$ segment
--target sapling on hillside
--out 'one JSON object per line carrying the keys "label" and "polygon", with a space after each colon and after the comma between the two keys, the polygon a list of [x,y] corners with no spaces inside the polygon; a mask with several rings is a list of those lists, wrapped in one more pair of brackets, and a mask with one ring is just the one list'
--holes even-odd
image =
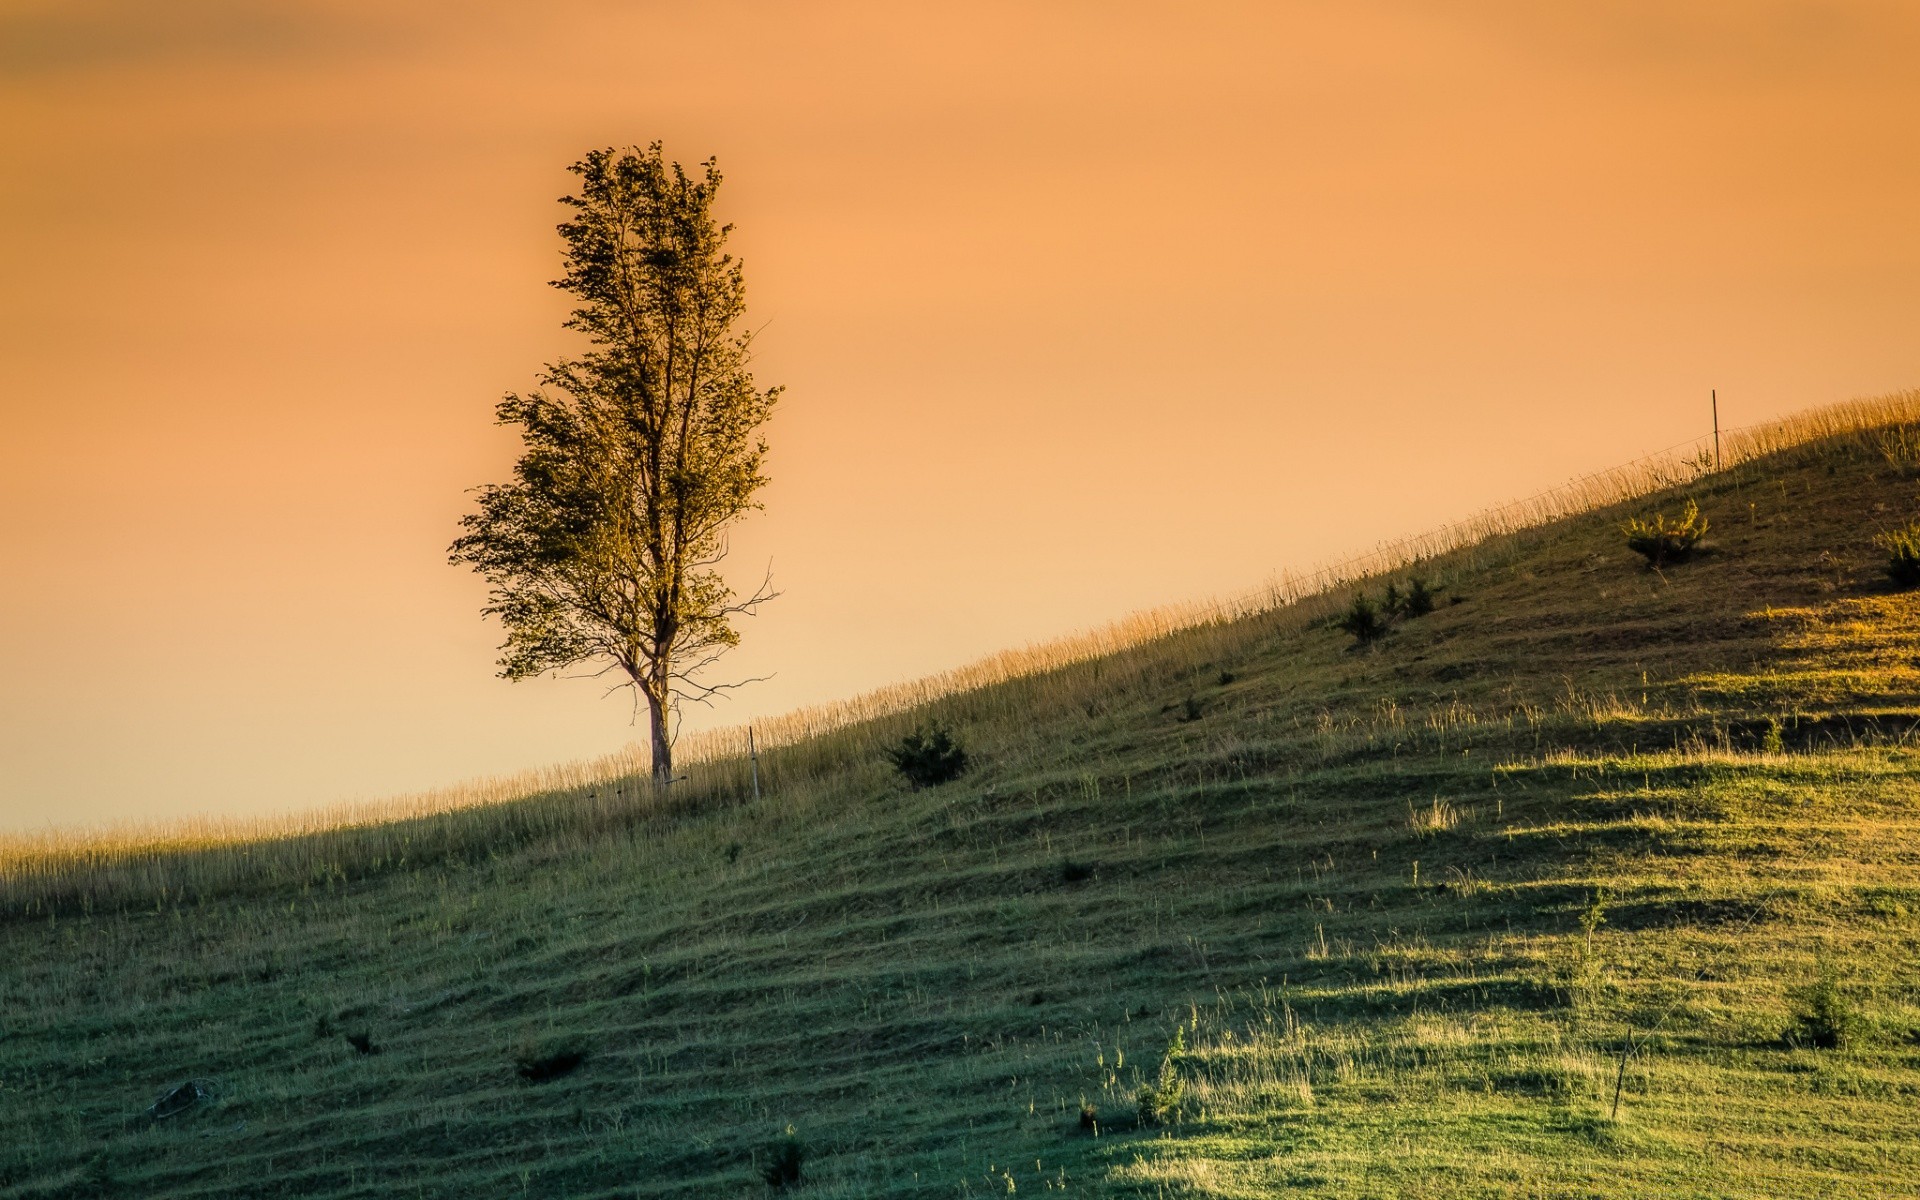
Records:
{"label": "sapling on hillside", "polygon": [[1678,520],[1669,521],[1663,513],[1656,513],[1650,519],[1639,517],[1629,519],[1620,526],[1629,548],[1646,559],[1649,568],[1658,569],[1668,564],[1683,562],[1690,558],[1708,529],[1708,522],[1700,513],[1696,502],[1688,499]]}
{"label": "sapling on hillside", "polygon": [[969,761],[966,751],[945,727],[937,725],[930,728],[917,729],[905,736],[900,743],[886,751],[886,756],[903,777],[917,790],[942,784],[957,778],[967,770]]}
{"label": "sapling on hillside", "polygon": [[1356,594],[1348,610],[1337,622],[1339,628],[1350,634],[1358,645],[1370,644],[1385,632],[1386,624],[1374,602],[1362,592]]}

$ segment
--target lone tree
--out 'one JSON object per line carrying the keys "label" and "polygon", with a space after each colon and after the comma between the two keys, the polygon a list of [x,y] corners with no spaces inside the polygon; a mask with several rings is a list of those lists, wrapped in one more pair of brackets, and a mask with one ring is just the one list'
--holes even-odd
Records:
{"label": "lone tree", "polygon": [[781,389],[757,390],[748,367],[751,335],[735,329],[745,310],[742,265],[723,249],[731,226],[716,225],[710,209],[722,178],[709,158],[698,180],[664,159],[658,142],[644,149],[595,150],[569,169],[580,178],[579,193],[562,199],[574,212],[562,225],[565,275],[553,283],[579,302],[565,326],[588,336],[585,355],[548,364],[534,392],[506,395],[497,406],[498,422],[518,427],[524,444],[510,482],[477,488],[478,510],[465,516],[449,560],[470,565],[491,584],[487,612],[506,626],[499,674],[512,681],[589,663],[620,674],[647,702],[655,783],[672,779],[673,718],[682,699],[706,702],[739,683],[704,684],[694,678],[740,640],[732,619],[772,597],[767,582],[742,601],[714,569],[726,554],[728,526],[757,504],[766,445],[761,432]]}

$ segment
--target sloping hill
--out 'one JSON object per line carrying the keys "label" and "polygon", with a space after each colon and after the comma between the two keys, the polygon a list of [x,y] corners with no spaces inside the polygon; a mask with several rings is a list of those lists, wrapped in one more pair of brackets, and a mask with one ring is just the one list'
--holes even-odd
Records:
{"label": "sloping hill", "polygon": [[[352,833],[219,854],[80,865],[14,880],[0,943],[0,1196],[766,1196],[789,1128],[803,1155],[792,1195],[1119,1195],[1855,1197],[1920,1195],[1920,757],[1920,600],[1884,587],[1873,534],[1916,515],[1911,465],[1869,436],[1840,436],[1783,451],[1686,486],[1713,522],[1707,553],[1656,574],[1623,549],[1618,521],[1680,497],[1586,514],[1427,565],[1440,603],[1364,648],[1305,606],[1194,630],[1047,677],[951,696],[938,705],[979,764],[959,782],[913,793],[876,753],[911,717],[826,736],[774,757],[760,802],[732,783],[667,810],[636,805],[629,786],[485,818],[437,817],[380,834],[378,855],[353,857]],[[146,1113],[163,1090],[205,1080],[204,1096],[165,1120]]]}

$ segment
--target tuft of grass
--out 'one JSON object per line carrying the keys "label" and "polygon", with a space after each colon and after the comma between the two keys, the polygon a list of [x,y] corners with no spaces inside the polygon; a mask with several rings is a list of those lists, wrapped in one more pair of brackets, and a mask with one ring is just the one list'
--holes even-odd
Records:
{"label": "tuft of grass", "polygon": [[1842,989],[1832,967],[1823,967],[1815,981],[1801,989],[1796,996],[1798,1004],[1787,1038],[1792,1044],[1820,1049],[1843,1050],[1857,1042],[1864,1024],[1854,1004]]}
{"label": "tuft of grass", "polygon": [[1179,1063],[1187,1051],[1187,1027],[1183,1024],[1176,1027],[1173,1035],[1163,1053],[1154,1079],[1140,1087],[1135,1096],[1138,1123],[1143,1127],[1151,1128],[1167,1124],[1177,1118],[1186,1091],[1179,1070]]}
{"label": "tuft of grass", "polygon": [[1911,478],[1920,474],[1920,428],[1906,423],[1877,431],[1873,437],[1873,443],[1889,466],[1904,476]]}
{"label": "tuft of grass", "polygon": [[1629,549],[1645,558],[1648,566],[1657,569],[1670,564],[1684,562],[1691,556],[1708,530],[1708,522],[1701,514],[1696,501],[1687,499],[1678,519],[1669,521],[1663,513],[1655,513],[1651,518],[1632,517],[1621,525]]}
{"label": "tuft of grass", "polygon": [[1435,795],[1425,807],[1416,807],[1409,802],[1408,828],[1417,834],[1430,835],[1453,829],[1461,822],[1461,812],[1448,800]]}
{"label": "tuft of grass", "polygon": [[1887,553],[1886,572],[1891,582],[1899,588],[1912,588],[1920,585],[1920,522],[1912,522],[1901,528],[1883,533],[1874,538],[1874,544]]}

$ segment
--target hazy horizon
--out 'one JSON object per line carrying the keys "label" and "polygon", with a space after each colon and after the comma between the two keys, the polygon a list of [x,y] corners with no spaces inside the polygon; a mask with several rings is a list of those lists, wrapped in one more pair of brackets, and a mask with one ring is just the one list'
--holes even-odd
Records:
{"label": "hazy horizon", "polygon": [[871,5],[409,9],[340,0],[262,10],[231,2],[0,7],[4,244],[0,550],[14,584],[0,603],[0,829],[195,814],[271,814],[608,754],[637,738],[627,701],[588,681],[501,682],[481,581],[444,560],[469,488],[504,476],[514,443],[491,423],[493,402],[575,347],[553,279],[567,165],[592,146],[659,141],[683,163],[718,156],[747,281],[759,381],[788,388],[773,427],[767,508],[739,528],[730,569],[748,587],[770,561],[783,596],[747,625],[729,674],[774,676],[688,725],[728,725],[854,694],[1170,602],[1238,591],[1708,432],[1709,388],[1733,428],[1817,404],[1919,386],[1920,13],[1895,3],[1612,4],[1577,13],[1513,3],[974,6],[942,14]]}

